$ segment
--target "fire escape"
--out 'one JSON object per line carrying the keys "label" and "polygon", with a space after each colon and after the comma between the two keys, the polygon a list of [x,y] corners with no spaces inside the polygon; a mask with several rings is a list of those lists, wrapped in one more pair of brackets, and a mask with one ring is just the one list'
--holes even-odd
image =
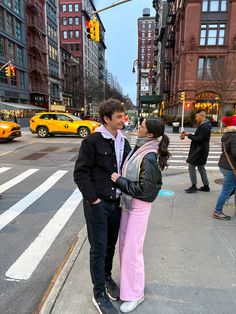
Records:
{"label": "fire escape", "polygon": [[26,14],[27,36],[28,61],[28,65],[30,82],[31,100],[34,102],[39,102],[44,103],[47,101],[45,96],[48,95],[48,80],[47,57],[46,35],[45,24],[44,10],[45,4],[45,0],[38,1],[34,0],[26,0]]}

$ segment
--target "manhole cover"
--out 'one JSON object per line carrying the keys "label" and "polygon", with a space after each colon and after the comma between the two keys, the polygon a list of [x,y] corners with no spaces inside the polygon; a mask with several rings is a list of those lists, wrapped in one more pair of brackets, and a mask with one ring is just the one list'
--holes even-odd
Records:
{"label": "manhole cover", "polygon": [[216,178],[215,183],[221,185],[223,184],[223,179],[221,178],[217,179]]}
{"label": "manhole cover", "polygon": [[170,197],[174,195],[175,193],[173,191],[169,190],[160,190],[158,194],[158,196],[165,197]]}

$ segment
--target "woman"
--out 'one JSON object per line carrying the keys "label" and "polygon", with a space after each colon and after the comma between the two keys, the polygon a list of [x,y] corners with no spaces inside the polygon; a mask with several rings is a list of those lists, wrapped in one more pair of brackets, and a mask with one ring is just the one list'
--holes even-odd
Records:
{"label": "woman", "polygon": [[[123,192],[121,200],[122,212],[120,230],[120,237],[119,241],[121,277],[120,278],[120,299],[124,301],[119,310],[124,313],[130,312],[135,309],[138,305],[144,301],[144,271],[143,246],[150,212],[152,203],[156,198],[161,187],[162,183],[162,176],[160,170],[163,170],[167,165],[167,161],[170,155],[168,151],[169,139],[164,133],[164,123],[161,119],[149,118],[143,120],[138,129],[138,139],[135,147],[126,158],[122,170],[122,175],[115,173],[112,174],[111,178]],[[163,137],[159,143],[158,139],[159,137]]]}
{"label": "woman", "polygon": [[[222,145],[222,151],[219,162],[218,164],[223,175],[223,184],[222,189],[217,201],[213,215],[213,218],[223,220],[231,220],[231,217],[227,215],[223,212],[223,207],[225,203],[228,199],[232,193],[236,186],[236,181],[231,165],[236,169],[236,116],[227,116],[222,118],[222,122],[227,126],[224,130],[224,134],[221,139]],[[228,157],[230,161],[229,164]],[[226,149],[226,154],[225,152]],[[236,203],[236,198],[235,201]]]}

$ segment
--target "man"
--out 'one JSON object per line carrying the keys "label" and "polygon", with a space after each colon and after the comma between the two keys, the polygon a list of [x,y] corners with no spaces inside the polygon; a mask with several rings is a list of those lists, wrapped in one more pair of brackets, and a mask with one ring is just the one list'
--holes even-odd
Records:
{"label": "man", "polygon": [[100,104],[99,113],[102,125],[96,129],[96,132],[83,140],[81,146],[78,158],[75,165],[74,175],[74,179],[80,190],[83,196],[84,212],[87,225],[88,237],[90,245],[90,270],[92,281],[94,286],[93,291],[94,293],[93,302],[100,313],[114,314],[118,312],[112,304],[108,296],[113,300],[117,300],[119,296],[119,289],[111,276],[113,258],[119,230],[121,213],[120,204],[120,192],[111,179],[111,175],[114,171],[120,173],[122,165],[124,161],[131,149],[129,144],[120,130],[124,127],[124,108],[118,100],[110,99]]}
{"label": "man", "polygon": [[[194,134],[184,132],[180,134],[180,138],[183,139],[187,136],[192,142],[191,143],[189,154],[187,159],[187,163],[189,163],[189,173],[192,186],[185,190],[188,193],[196,193],[197,190],[205,192],[210,192],[209,182],[208,180],[207,173],[205,167],[207,160],[209,152],[209,145],[211,133],[211,125],[210,121],[206,117],[206,112],[203,110],[199,110],[196,112],[195,119],[199,125]],[[201,177],[203,184],[203,186],[199,188],[201,189],[197,189],[197,184],[196,167],[197,167]]]}

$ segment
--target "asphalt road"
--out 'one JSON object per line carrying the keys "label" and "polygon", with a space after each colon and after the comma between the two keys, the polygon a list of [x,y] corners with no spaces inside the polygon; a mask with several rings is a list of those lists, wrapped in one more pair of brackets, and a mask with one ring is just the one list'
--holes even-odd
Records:
{"label": "asphalt road", "polygon": [[84,220],[81,202],[81,196],[73,181],[73,168],[81,140],[76,137],[60,137],[40,139],[27,132],[23,132],[23,136],[11,143],[0,143],[0,193],[3,197],[0,201],[0,292],[1,299],[0,306],[0,313],[8,314],[23,313],[32,313],[40,298],[50,282],[78,233],[84,225]]}

